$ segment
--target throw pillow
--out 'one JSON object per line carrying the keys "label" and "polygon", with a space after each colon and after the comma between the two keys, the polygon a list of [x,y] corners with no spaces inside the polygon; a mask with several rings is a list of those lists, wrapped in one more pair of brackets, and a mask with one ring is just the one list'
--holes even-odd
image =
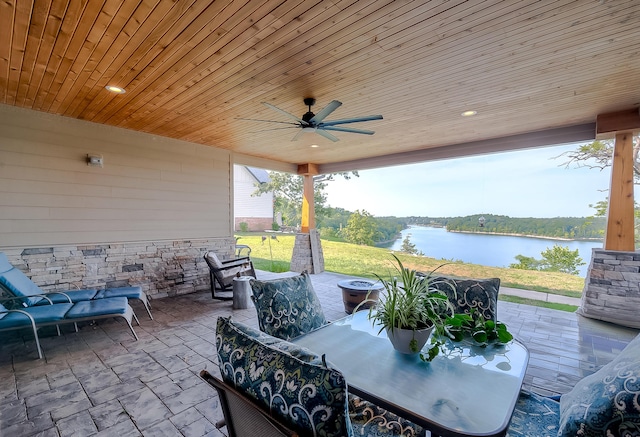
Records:
{"label": "throw pillow", "polygon": [[445,277],[435,277],[430,279],[433,286],[448,297],[450,301],[453,305],[456,313],[464,313],[469,314],[473,308],[487,320],[497,321],[497,304],[500,282],[500,278],[478,279],[471,279],[469,278],[461,279]]}
{"label": "throw pillow", "polygon": [[309,276],[306,272],[298,276],[268,281],[251,280],[252,296],[257,312],[260,330],[270,335],[287,340],[294,338],[318,328],[327,323],[321,306],[310,280]]}
{"label": "throw pillow", "polygon": [[219,269],[223,266],[219,259],[215,253],[211,251],[210,251],[205,254],[205,258],[209,261],[214,268]]}
{"label": "throw pillow", "polygon": [[595,373],[580,380],[571,391],[562,396],[560,402],[560,436],[566,437],[570,436],[593,437],[599,436],[616,437],[628,437],[640,435],[640,335],[631,341],[623,351],[613,360]]}
{"label": "throw pillow", "polygon": [[219,317],[217,323],[216,340],[219,366],[223,380],[254,400],[268,412],[304,435],[333,436],[352,436],[348,413],[347,385],[342,373],[328,364],[320,357],[303,348],[267,335],[238,323],[232,322],[230,318]]}

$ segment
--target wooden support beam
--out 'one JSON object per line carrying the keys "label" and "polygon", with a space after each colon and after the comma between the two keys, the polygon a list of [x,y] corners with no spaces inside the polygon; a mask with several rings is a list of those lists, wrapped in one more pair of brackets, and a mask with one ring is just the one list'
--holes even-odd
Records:
{"label": "wooden support beam", "polygon": [[637,108],[597,115],[596,122],[596,139],[610,139],[620,133],[630,133],[640,131],[640,109]]}
{"label": "wooden support beam", "polygon": [[310,175],[314,176],[319,174],[319,166],[316,164],[310,163],[306,163],[308,164],[299,164],[298,167],[298,174],[301,175]]}
{"label": "wooden support beam", "polygon": [[616,133],[612,168],[606,231],[604,249],[616,251],[635,251],[634,227],[634,193],[633,152],[633,132]]}
{"label": "wooden support beam", "polygon": [[318,175],[318,166],[315,164],[308,163],[310,164],[304,164],[298,165],[298,174],[303,175],[303,197],[302,206],[301,229],[301,233],[309,233],[310,229],[315,229],[315,219],[314,196],[314,187],[313,176]]}

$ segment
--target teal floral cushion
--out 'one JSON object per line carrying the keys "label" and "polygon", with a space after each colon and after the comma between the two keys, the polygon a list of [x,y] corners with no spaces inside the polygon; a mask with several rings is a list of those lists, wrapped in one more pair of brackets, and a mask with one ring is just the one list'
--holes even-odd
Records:
{"label": "teal floral cushion", "polygon": [[640,335],[631,341],[617,357],[598,371],[580,380],[570,392],[563,395],[560,401],[560,436],[601,437],[633,437],[640,436]]}
{"label": "teal floral cushion", "polygon": [[260,330],[278,338],[289,340],[318,328],[327,323],[322,308],[313,288],[309,275],[305,272],[299,276],[267,281],[251,280],[252,296],[257,312]]}
{"label": "teal floral cushion", "polygon": [[424,429],[421,427],[409,421],[383,409],[378,406],[353,395],[349,395],[349,414],[354,436],[361,436],[373,437],[386,436],[393,436],[414,437],[424,435]]}
{"label": "teal floral cushion", "polygon": [[220,369],[223,380],[254,400],[268,412],[278,418],[303,435],[349,437],[353,435],[348,414],[347,385],[342,373],[324,362],[322,358],[305,349],[284,341],[270,337],[251,328],[233,322],[228,318],[219,317],[217,323],[216,342]]}
{"label": "teal floral cushion", "polygon": [[550,398],[545,397],[523,390],[520,393],[506,436],[509,437],[553,437],[558,436],[560,403]]}
{"label": "teal floral cushion", "polygon": [[444,277],[435,277],[430,279],[434,287],[447,296],[454,307],[456,313],[462,313],[469,314],[473,308],[483,316],[485,320],[491,320],[497,323],[497,305],[500,282],[500,278],[478,279],[459,279]]}

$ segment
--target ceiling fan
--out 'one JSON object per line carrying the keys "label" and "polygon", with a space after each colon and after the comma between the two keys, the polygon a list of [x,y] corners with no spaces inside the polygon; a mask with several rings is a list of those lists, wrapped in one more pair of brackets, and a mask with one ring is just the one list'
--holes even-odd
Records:
{"label": "ceiling fan", "polygon": [[265,106],[278,112],[295,121],[296,122],[287,122],[270,120],[240,119],[245,120],[287,124],[292,125],[285,128],[274,128],[279,129],[298,128],[301,130],[292,138],[292,142],[296,140],[305,132],[314,132],[334,142],[339,141],[339,139],[328,131],[334,131],[373,135],[375,131],[338,126],[338,125],[383,119],[382,115],[375,115],[328,121],[323,120],[343,104],[339,101],[333,100],[315,115],[310,109],[316,102],[315,98],[304,98],[304,104],[308,106],[308,111],[300,118],[269,103],[263,102]]}

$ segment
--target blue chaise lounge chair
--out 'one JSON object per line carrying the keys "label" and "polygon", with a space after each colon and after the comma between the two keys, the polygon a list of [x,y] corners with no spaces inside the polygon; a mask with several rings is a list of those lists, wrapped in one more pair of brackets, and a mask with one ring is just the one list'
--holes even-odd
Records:
{"label": "blue chaise lounge chair", "polygon": [[[43,358],[37,330],[42,327],[55,325],[60,336],[59,324],[74,323],[77,332],[77,322],[88,321],[105,318],[120,317],[125,319],[135,339],[139,340],[132,326],[132,319],[139,323],[126,297],[115,297],[83,301],[75,303],[53,303],[45,296],[39,296],[46,303],[41,305],[15,309],[8,309],[0,302],[0,331],[5,331],[30,328],[34,335],[39,358]],[[8,301],[14,300],[9,297]]]}
{"label": "blue chaise lounge chair", "polygon": [[[58,291],[46,293],[35,284],[21,271],[10,264],[5,254],[0,251],[0,287],[3,289],[11,296],[19,298],[24,298],[23,302],[26,306],[31,307],[51,303],[62,303],[73,302],[71,303],[117,297],[124,297],[130,299],[136,299],[142,302],[150,318],[153,319],[150,309],[150,304],[146,295],[139,286],[108,288],[102,290],[90,289],[86,289],[62,291]],[[43,294],[49,297],[49,302],[42,298]]]}

